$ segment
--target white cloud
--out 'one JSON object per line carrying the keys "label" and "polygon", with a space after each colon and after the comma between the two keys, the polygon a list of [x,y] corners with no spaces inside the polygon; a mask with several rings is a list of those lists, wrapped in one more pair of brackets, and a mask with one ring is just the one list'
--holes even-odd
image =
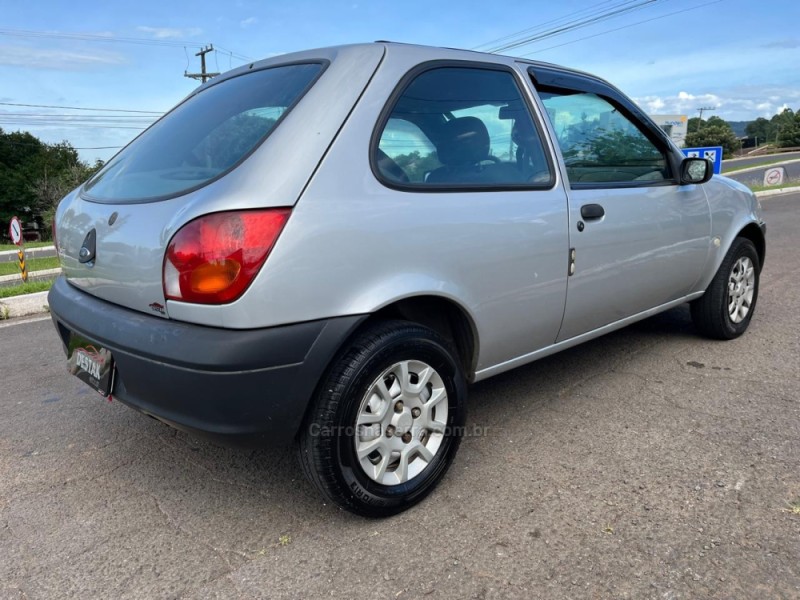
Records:
{"label": "white cloud", "polygon": [[241,28],[247,28],[257,23],[258,19],[255,17],[250,17],[243,20],[239,23]]}
{"label": "white cloud", "polygon": [[575,66],[606,78],[625,92],[636,98],[646,111],[661,114],[683,114],[697,117],[699,107],[716,107],[715,111],[708,113],[730,120],[749,120],[760,116],[771,117],[786,103],[796,110],[800,105],[800,89],[796,84],[796,61],[800,56],[800,52],[792,49],[783,50],[781,60],[776,60],[776,47],[793,48],[792,40],[775,42],[772,51],[757,41],[746,47],[719,46],[700,49],[693,47],[681,48],[652,60],[650,56],[637,57],[630,55],[621,60],[601,60],[593,56]]}
{"label": "white cloud", "polygon": [[74,71],[90,69],[106,66],[123,64],[127,61],[122,55],[115,52],[103,51],[93,48],[91,52],[57,49],[47,49],[22,46],[0,45],[0,65],[32,68]]}
{"label": "white cloud", "polygon": [[684,114],[690,116],[697,116],[699,107],[714,107],[714,111],[705,112],[707,116],[716,115],[728,120],[750,120],[760,116],[768,118],[788,107],[800,108],[800,90],[791,87],[766,89],[742,87],[711,93],[681,91],[674,95],[652,95],[633,98],[649,114]]}
{"label": "white cloud", "polygon": [[136,30],[149,34],[156,39],[177,39],[191,37],[201,34],[203,30],[199,28],[186,28],[182,29],[176,28],[154,27],[146,26],[138,26]]}

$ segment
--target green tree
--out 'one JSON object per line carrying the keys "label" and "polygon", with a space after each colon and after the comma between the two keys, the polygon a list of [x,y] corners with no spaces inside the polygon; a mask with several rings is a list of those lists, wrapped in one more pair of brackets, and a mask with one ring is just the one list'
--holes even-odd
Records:
{"label": "green tree", "polygon": [[715,115],[710,117],[703,123],[703,127],[708,126],[719,126],[726,127],[730,128],[730,126],[725,120]]}
{"label": "green tree", "polygon": [[18,132],[6,133],[0,128],[0,227],[4,228],[12,216],[19,213],[21,217],[32,211],[35,203],[35,196],[29,185],[33,177],[38,175],[37,169],[42,155],[46,150],[45,144],[27,132]]}
{"label": "green tree", "polygon": [[782,127],[777,135],[779,147],[790,148],[800,147],[800,113],[794,115],[793,121],[788,122]]}
{"label": "green tree", "polygon": [[786,108],[780,113],[773,116],[770,122],[775,127],[775,134],[774,141],[778,147],[791,147],[800,146],[800,132],[797,131],[800,126],[800,113],[795,113],[792,109]]}
{"label": "green tree", "polygon": [[760,144],[775,140],[775,127],[767,118],[760,117],[753,121],[747,124],[745,132],[750,137],[756,138]]}
{"label": "green tree", "polygon": [[731,157],[735,151],[740,148],[740,142],[729,125],[721,118],[715,116],[710,118],[697,130],[690,130],[685,139],[685,147],[692,147],[721,146],[723,149],[723,156],[727,158]]}
{"label": "green tree", "polygon": [[76,151],[69,143],[47,144],[27,132],[5,132],[0,128],[0,227],[4,230],[11,217],[17,215],[24,221],[48,213],[62,196],[90,175],[95,167],[90,167],[80,160]]}

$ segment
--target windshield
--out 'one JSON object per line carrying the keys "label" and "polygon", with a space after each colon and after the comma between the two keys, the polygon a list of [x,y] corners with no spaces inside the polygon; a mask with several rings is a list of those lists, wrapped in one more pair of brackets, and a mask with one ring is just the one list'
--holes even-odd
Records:
{"label": "windshield", "polygon": [[310,86],[325,65],[314,63],[274,67],[238,76],[209,87],[188,99],[147,130],[118,154],[93,178],[85,185],[83,191],[89,198],[111,203],[162,199],[185,193],[206,184],[231,170],[257,147]]}

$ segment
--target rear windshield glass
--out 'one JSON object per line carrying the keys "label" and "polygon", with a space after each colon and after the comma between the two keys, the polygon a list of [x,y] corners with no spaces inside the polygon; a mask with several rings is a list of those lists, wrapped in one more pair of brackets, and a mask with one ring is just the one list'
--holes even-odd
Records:
{"label": "rear windshield glass", "polygon": [[190,98],[152,126],[118,154],[92,179],[86,184],[83,191],[90,198],[112,203],[139,200],[152,200],[175,196],[206,184],[230,170],[246,157],[263,141],[279,120],[295,104],[325,65],[315,63],[289,65],[260,70],[233,78],[210,87]]}

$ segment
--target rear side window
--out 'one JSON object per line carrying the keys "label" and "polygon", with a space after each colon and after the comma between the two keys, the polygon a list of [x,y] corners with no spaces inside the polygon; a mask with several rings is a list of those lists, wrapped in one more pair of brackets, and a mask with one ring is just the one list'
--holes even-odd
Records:
{"label": "rear side window", "polygon": [[184,102],[151,127],[113,158],[84,188],[84,193],[93,199],[111,203],[163,199],[196,189],[225,174],[250,154],[263,140],[306,91],[323,69],[324,65],[314,63],[288,65],[261,70],[239,76],[209,87]]}
{"label": "rear side window", "polygon": [[373,170],[384,183],[401,187],[413,187],[418,189],[520,187],[549,187],[552,183],[552,170],[539,133],[513,74],[503,69],[445,66],[428,69],[412,77],[397,96],[381,126],[372,153]]}

